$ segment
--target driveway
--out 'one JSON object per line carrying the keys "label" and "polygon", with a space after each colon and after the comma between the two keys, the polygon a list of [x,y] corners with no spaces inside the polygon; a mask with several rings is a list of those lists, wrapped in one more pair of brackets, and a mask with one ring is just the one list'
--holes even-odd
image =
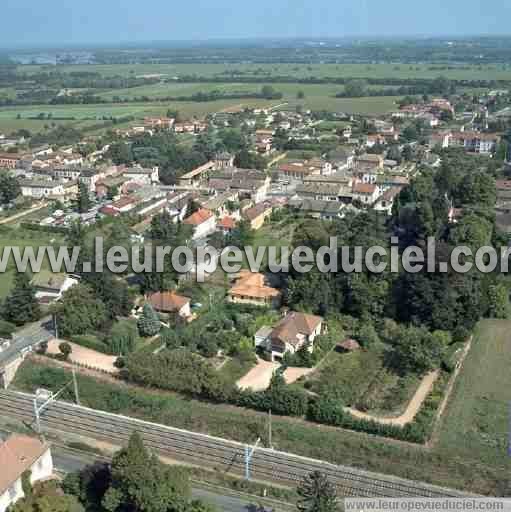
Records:
{"label": "driveway", "polygon": [[[116,356],[110,356],[81,346],[71,342],[67,342],[72,348],[72,352],[69,357],[69,361],[96,369],[105,371],[109,373],[117,373],[118,369],[114,365],[114,363],[117,358]],[[48,353],[53,354],[60,354],[59,344],[67,340],[62,340],[52,339],[48,345]]]}
{"label": "driveway", "polygon": [[270,383],[272,377],[275,370],[280,367],[280,364],[266,361],[259,359],[257,365],[250,370],[245,376],[238,380],[237,385],[240,389],[251,389],[254,391],[261,391],[267,389]]}

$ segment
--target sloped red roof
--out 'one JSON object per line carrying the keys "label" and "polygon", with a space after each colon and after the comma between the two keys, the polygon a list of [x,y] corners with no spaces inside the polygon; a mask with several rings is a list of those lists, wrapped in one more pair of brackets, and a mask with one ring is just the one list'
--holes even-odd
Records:
{"label": "sloped red roof", "polygon": [[213,213],[206,209],[201,208],[184,220],[183,223],[185,224],[197,226],[203,223],[213,217]]}

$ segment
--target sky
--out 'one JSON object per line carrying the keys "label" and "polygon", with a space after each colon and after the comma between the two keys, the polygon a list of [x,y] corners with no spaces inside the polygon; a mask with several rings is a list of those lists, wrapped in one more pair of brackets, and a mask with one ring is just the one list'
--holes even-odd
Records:
{"label": "sky", "polygon": [[0,17],[3,26],[0,35],[0,48],[20,45],[64,43],[71,44],[158,41],[258,38],[378,36],[508,34],[511,15],[511,0],[237,0],[0,0]]}

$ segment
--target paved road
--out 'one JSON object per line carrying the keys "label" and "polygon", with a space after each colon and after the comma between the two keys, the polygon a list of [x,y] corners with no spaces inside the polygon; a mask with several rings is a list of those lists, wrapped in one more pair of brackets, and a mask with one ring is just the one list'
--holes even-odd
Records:
{"label": "paved road", "polygon": [[[230,474],[243,475],[245,468],[245,446],[241,443],[152,423],[134,418],[117,415],[61,402],[53,402],[42,416],[43,430],[72,433],[93,439],[105,441],[114,445],[124,445],[135,430],[141,434],[147,446],[164,457]],[[373,497],[447,497],[468,496],[461,492],[350,467],[337,465],[296,455],[258,447],[250,462],[251,475],[255,479],[294,486],[305,476],[316,470],[323,472],[337,486],[340,496]],[[33,395],[1,391],[0,396],[0,414],[33,423]]]}
{"label": "paved road", "polygon": [[29,351],[38,343],[45,341],[49,341],[54,335],[52,318],[49,316],[44,318],[40,321],[29,325],[13,334],[10,347],[0,353],[0,371],[2,367],[18,357],[19,355]]}

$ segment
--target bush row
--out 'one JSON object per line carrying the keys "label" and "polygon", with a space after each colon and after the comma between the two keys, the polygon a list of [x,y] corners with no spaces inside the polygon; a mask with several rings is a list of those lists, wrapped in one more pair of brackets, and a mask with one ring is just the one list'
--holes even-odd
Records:
{"label": "bush row", "polygon": [[241,390],[233,383],[223,378],[207,361],[186,349],[171,351],[165,351],[157,356],[138,353],[128,357],[123,372],[123,378],[136,384],[179,392],[191,397],[217,403],[226,403],[260,411],[272,410],[275,414],[287,416],[304,417],[315,422],[416,443],[422,443],[427,440],[431,432],[436,412],[448,379],[448,373],[444,372],[413,422],[403,427],[388,425],[356,418],[344,410],[343,403],[337,398],[326,396],[313,397],[300,388],[285,385],[282,375],[275,374],[268,389],[264,391]]}

